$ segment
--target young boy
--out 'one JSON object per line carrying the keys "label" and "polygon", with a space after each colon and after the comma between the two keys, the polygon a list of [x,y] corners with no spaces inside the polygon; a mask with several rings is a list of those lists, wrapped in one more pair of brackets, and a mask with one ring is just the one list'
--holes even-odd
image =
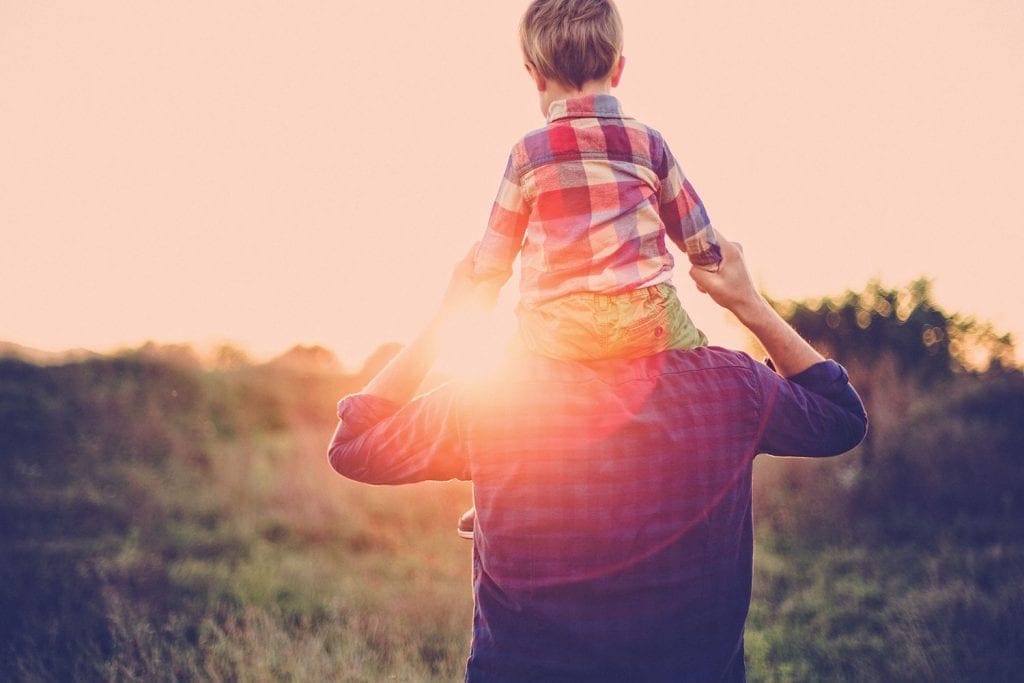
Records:
{"label": "young boy", "polygon": [[[475,277],[498,288],[510,277],[512,262],[521,251],[520,303],[517,309],[520,342],[530,351],[558,359],[593,360],[650,356],[670,348],[687,349],[708,344],[682,308],[671,282],[673,259],[666,246],[666,234],[696,266],[716,271],[721,258],[716,236],[701,202],[658,133],[622,113],[610,90],[619,84],[623,69],[621,20],[612,0],[533,0],[520,23],[520,39],[527,70],[536,87],[547,125],[526,135],[512,149],[486,231],[476,254]],[[473,510],[468,511],[459,522],[459,535],[472,538]]]}

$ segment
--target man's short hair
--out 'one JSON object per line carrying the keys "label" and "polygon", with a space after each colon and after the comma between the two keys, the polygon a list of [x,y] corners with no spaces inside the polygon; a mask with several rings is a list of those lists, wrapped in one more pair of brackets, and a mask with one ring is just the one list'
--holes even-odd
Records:
{"label": "man's short hair", "polygon": [[617,9],[611,0],[534,0],[527,9],[520,23],[520,40],[524,55],[544,77],[580,89],[587,81],[605,78],[614,67],[622,49],[622,23]]}

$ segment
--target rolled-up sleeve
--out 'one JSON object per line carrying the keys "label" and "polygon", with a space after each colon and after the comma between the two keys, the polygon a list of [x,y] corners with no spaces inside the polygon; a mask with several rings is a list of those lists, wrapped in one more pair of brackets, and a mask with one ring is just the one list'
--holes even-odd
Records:
{"label": "rolled-up sleeve", "polygon": [[866,434],[867,416],[860,398],[850,383],[846,370],[836,362],[830,360],[816,364],[791,378],[783,378],[767,367],[758,364],[765,408],[757,449],[761,453],[798,456],[830,456],[844,453],[859,444]]}
{"label": "rolled-up sleeve", "polygon": [[659,162],[655,170],[660,179],[659,198],[659,213],[669,237],[688,257],[692,264],[703,267],[717,265],[722,259],[719,241],[702,202],[691,184],[686,178],[666,144],[658,137]]}
{"label": "rolled-up sleeve", "polygon": [[328,450],[330,464],[342,476],[369,484],[402,484],[428,480],[469,479],[468,463],[460,435],[458,421],[458,390],[455,384],[447,384],[403,406],[369,394],[356,394],[343,398],[338,405],[339,422]]}

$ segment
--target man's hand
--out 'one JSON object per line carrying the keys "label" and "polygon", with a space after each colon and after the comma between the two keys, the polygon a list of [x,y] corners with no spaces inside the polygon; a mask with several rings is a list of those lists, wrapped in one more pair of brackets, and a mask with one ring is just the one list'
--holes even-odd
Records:
{"label": "man's hand", "polygon": [[717,271],[711,271],[695,266],[690,267],[689,274],[700,291],[709,294],[716,303],[734,313],[742,322],[759,308],[767,305],[755,288],[744,259],[742,246],[738,243],[725,240],[719,232],[722,261]]}
{"label": "man's hand", "polygon": [[411,343],[400,351],[364,388],[364,393],[380,397],[401,405],[411,400],[436,359],[439,335],[446,322],[459,314],[474,307],[483,308],[492,307],[496,296],[493,286],[475,281],[473,277],[475,255],[477,248],[476,243],[455,266],[437,312]]}
{"label": "man's hand", "polygon": [[439,313],[439,317],[447,317],[454,313],[474,308],[488,310],[494,307],[500,288],[500,284],[477,280],[473,277],[475,257],[479,243],[477,241],[454,267],[447,287],[442,299]]}
{"label": "man's hand", "polygon": [[717,274],[695,267],[691,268],[689,273],[699,290],[710,295],[715,302],[732,312],[759,340],[773,361],[778,372],[785,377],[790,377],[825,359],[791,328],[765,300],[755,288],[744,260],[742,247],[737,243],[727,241],[723,238],[720,243],[723,260]]}

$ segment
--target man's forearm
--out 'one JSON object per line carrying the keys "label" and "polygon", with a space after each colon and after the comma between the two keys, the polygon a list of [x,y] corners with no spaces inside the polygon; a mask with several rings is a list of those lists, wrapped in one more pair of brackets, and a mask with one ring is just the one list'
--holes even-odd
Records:
{"label": "man's forearm", "polygon": [[729,310],[756,336],[772,359],[777,371],[785,377],[793,376],[824,360],[763,298],[756,289],[745,264],[742,249],[739,245],[722,238],[720,244],[723,258],[718,272],[712,273],[695,266],[691,267],[690,274],[699,288],[710,295],[718,304]]}
{"label": "man's forearm", "polygon": [[367,384],[362,393],[381,398],[399,405],[404,405],[413,398],[436,359],[439,333],[441,328],[453,313],[481,299],[481,287],[472,277],[477,246],[475,244],[455,267],[437,312],[412,342],[404,348]]}
{"label": "man's forearm", "polygon": [[771,359],[778,373],[785,377],[794,376],[825,359],[792,328],[761,296],[756,300],[733,311],[742,324],[750,330],[760,342]]}
{"label": "man's forearm", "polygon": [[365,387],[362,393],[378,397],[400,405],[407,403],[414,397],[423,380],[431,368],[436,358],[439,321],[434,320],[409,344],[400,351]]}

